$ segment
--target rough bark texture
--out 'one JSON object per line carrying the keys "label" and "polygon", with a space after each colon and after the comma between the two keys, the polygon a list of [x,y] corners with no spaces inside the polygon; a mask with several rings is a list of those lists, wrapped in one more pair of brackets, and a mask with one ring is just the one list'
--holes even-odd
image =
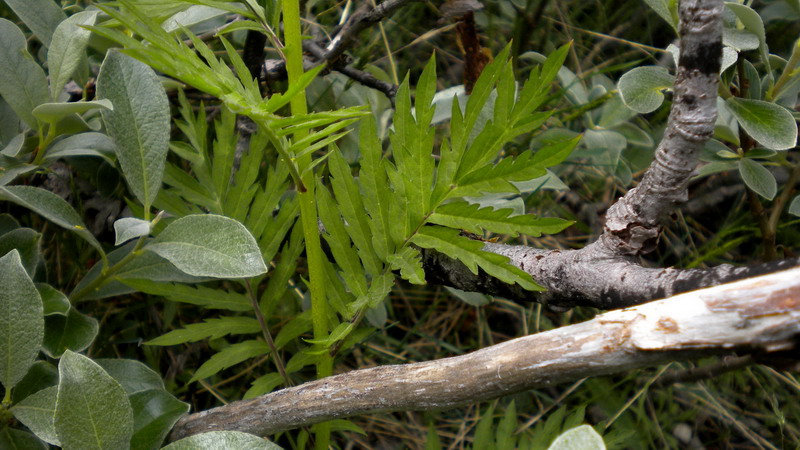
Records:
{"label": "rough bark texture", "polygon": [[474,275],[462,264],[434,251],[424,252],[424,266],[428,282],[524,301],[538,301],[560,310],[577,306],[591,306],[603,309],[625,307],[680,293],[799,265],[800,258],[747,267],[721,266],[709,269],[646,268],[640,265],[637,257],[653,250],[660,235],[662,223],[678,206],[687,200],[687,186],[696,169],[698,152],[712,135],[716,118],[717,83],[720,66],[723,4],[718,1],[685,1],[681,2],[681,53],[674,88],[674,101],[665,134],[656,151],[654,160],[638,186],[632,189],[609,208],[603,232],[596,241],[579,250],[542,250],[521,246],[486,244],[485,250],[508,256],[514,264],[530,274],[540,284],[548,289],[543,295],[527,292],[516,285],[508,285],[483,273]]}
{"label": "rough bark texture", "polygon": [[310,382],[250,400],[241,401],[181,418],[169,437],[170,441],[212,430],[237,430],[263,436],[332,419],[370,413],[448,408],[587,377],[625,371],[666,362],[737,351],[760,355],[793,349],[800,334],[800,267],[785,271],[693,292],[631,308],[606,313],[586,322],[516,339],[460,356],[427,362],[362,369]]}
{"label": "rough bark texture", "polygon": [[566,309],[578,306],[588,306],[604,309],[622,308],[694,290],[764,274],[800,265],[800,258],[789,259],[742,267],[723,265],[707,269],[646,268],[631,258],[618,256],[605,256],[594,247],[601,245],[597,242],[579,250],[542,250],[529,247],[487,243],[483,249],[510,257],[511,263],[530,273],[535,280],[546,288],[547,292],[535,293],[527,291],[516,285],[509,285],[480,271],[476,276],[460,262],[438,252],[428,250],[422,253],[427,282],[521,301],[536,301],[557,309]]}

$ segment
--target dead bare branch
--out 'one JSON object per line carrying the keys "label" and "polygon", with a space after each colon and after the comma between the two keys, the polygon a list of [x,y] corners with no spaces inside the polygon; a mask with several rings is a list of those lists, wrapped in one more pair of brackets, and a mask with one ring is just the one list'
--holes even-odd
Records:
{"label": "dead bare branch", "polygon": [[635,307],[602,314],[589,321],[509,341],[460,356],[426,362],[378,367],[353,371],[288,388],[255,399],[240,401],[181,418],[168,439],[175,440],[198,433],[216,430],[237,430],[263,436],[332,419],[382,412],[449,408],[587,377],[615,373],[664,363],[738,351],[749,355],[793,350],[800,334],[800,267],[789,270],[681,295]]}

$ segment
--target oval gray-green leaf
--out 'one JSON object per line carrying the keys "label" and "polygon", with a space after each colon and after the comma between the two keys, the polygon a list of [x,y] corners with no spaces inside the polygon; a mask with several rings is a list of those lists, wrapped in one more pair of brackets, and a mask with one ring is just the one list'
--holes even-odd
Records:
{"label": "oval gray-green leaf", "polygon": [[58,25],[53,34],[53,39],[47,55],[50,83],[50,94],[53,101],[57,100],[67,82],[71,79],[81,62],[86,57],[85,52],[92,32],[82,26],[94,24],[99,11],[83,11],[69,17]]}
{"label": "oval gray-green leaf", "polygon": [[800,216],[800,195],[797,195],[792,201],[789,206],[789,210],[788,208],[789,213],[796,216]]}
{"label": "oval gray-green leaf", "polygon": [[64,448],[85,449],[109,449],[116,450],[130,448],[130,441],[133,434],[133,412],[127,396],[123,388],[97,364],[87,357],[67,350],[62,357],[59,364],[59,374],[60,378],[54,423],[58,437]]}
{"label": "oval gray-green leaf", "polygon": [[0,255],[5,255],[14,248],[18,251],[24,268],[32,279],[40,260],[41,246],[41,234],[30,228],[19,228],[0,235]]}
{"label": "oval gray-green leaf", "polygon": [[110,99],[114,106],[114,111],[102,111],[109,134],[115,141],[117,148],[117,156],[124,175],[132,191],[144,205],[146,212],[156,197],[161,185],[170,134],[170,114],[167,96],[155,72],[145,64],[116,51],[109,51],[102,65],[97,83],[98,98]]}
{"label": "oval gray-green leaf", "polygon": [[87,241],[104,256],[106,256],[100,244],[87,228],[76,211],[65,200],[53,193],[41,188],[29,186],[5,186],[0,188],[0,199],[9,201],[25,207],[39,214],[60,226],[75,233]]}
{"label": "oval gray-green leaf", "polygon": [[773,199],[777,191],[777,184],[775,179],[771,172],[759,163],[747,158],[739,160],[739,171],[745,184],[756,193],[769,200]]}
{"label": "oval gray-green leaf", "polygon": [[661,91],[672,86],[674,82],[674,77],[664,67],[648,66],[636,68],[624,74],[619,80],[618,87],[624,103],[631,109],[640,113],[648,113],[654,111],[662,104],[664,97]]}
{"label": "oval gray-green leaf", "polygon": [[147,236],[150,232],[150,222],[141,219],[128,217],[120,219],[114,222],[114,227],[116,236],[115,245],[119,245],[129,240],[143,236]]}
{"label": "oval gray-green leaf", "polygon": [[603,438],[589,425],[581,425],[564,432],[556,438],[547,450],[605,450],[606,448]]}
{"label": "oval gray-green leaf", "polygon": [[163,389],[152,389],[131,394],[129,398],[134,414],[134,424],[135,430],[131,443],[133,449],[155,449],[159,448],[167,435],[177,421],[189,411],[189,404],[180,401]]}
{"label": "oval gray-green leaf", "polygon": [[168,225],[146,249],[151,250],[169,261],[180,270],[190,275],[223,278],[240,278],[256,276],[265,273],[267,269],[255,240],[248,230],[236,220],[222,216],[210,215],[190,215],[177,220]]}
{"label": "oval gray-green leaf", "polygon": [[669,0],[645,0],[645,3],[649,6],[677,32],[678,27],[677,2],[672,2]]}
{"label": "oval gray-green leaf", "polygon": [[17,115],[32,129],[37,129],[37,122],[32,113],[33,109],[39,105],[49,101],[48,84],[43,70],[33,59],[27,50],[27,42],[21,30],[13,23],[5,19],[0,18],[0,71],[0,94]]}
{"label": "oval gray-green leaf", "polygon": [[68,298],[60,291],[45,283],[34,283],[43,301],[43,316],[58,314],[56,315],[66,316],[71,307]]}
{"label": "oval gray-green leaf", "polygon": [[70,136],[55,143],[46,150],[45,161],[53,160],[64,157],[77,156],[97,156],[102,158],[112,166],[115,164],[115,146],[112,139],[105,134],[94,132],[86,132]]}
{"label": "oval gray-green leaf", "polygon": [[54,425],[54,416],[56,404],[58,386],[51,386],[35,393],[27,397],[10,409],[16,419],[17,419],[32,431],[41,439],[53,445],[60,446]]}
{"label": "oval gray-green leaf", "polygon": [[733,97],[726,101],[728,108],[748,134],[765,147],[774,150],[785,150],[795,147],[798,134],[797,125],[791,113],[781,106],[766,101],[737,98]]}
{"label": "oval gray-green leaf", "polygon": [[23,267],[17,250],[12,250],[0,259],[0,305],[0,374],[0,381],[6,390],[12,389],[25,375],[34,361],[41,347],[44,331],[43,307],[41,298],[32,281]]}
{"label": "oval gray-green leaf", "polygon": [[57,358],[61,356],[66,350],[81,351],[87,348],[93,341],[99,330],[99,325],[96,319],[80,313],[75,308],[70,308],[65,315],[60,315],[56,314],[47,316],[45,320],[46,324],[44,339],[42,345],[42,350],[50,357]]}
{"label": "oval gray-green leaf", "polygon": [[106,99],[101,100],[72,102],[66,102],[44,103],[36,107],[33,111],[34,116],[43,122],[54,123],[72,114],[82,114],[93,109],[114,110],[110,101]]}
{"label": "oval gray-green leaf", "polygon": [[759,47],[759,37],[750,31],[726,27],[723,30],[723,44],[727,45],[739,51],[753,50]]}
{"label": "oval gray-green leaf", "polygon": [[766,67],[766,72],[770,73],[769,53],[766,38],[765,28],[762,19],[758,12],[746,5],[733,2],[725,2],[725,4],[736,16],[746,29],[756,35],[759,40],[759,51],[762,62]]}
{"label": "oval gray-green leaf", "polygon": [[34,435],[26,431],[19,430],[8,427],[4,427],[0,432],[0,448],[5,449],[15,449],[36,450],[34,449],[49,450],[48,446]]}
{"label": "oval gray-green leaf", "polygon": [[156,389],[165,390],[163,381],[160,375],[150,368],[141,362],[128,359],[97,359],[95,362],[99,365],[114,379],[119,382],[128,395],[132,395],[139,392]]}
{"label": "oval gray-green leaf", "polygon": [[236,431],[215,431],[195,435],[177,441],[163,448],[162,450],[208,450],[227,449],[250,450],[279,450],[282,448],[268,440],[253,435]]}
{"label": "oval gray-green leaf", "polygon": [[52,37],[59,24],[67,18],[66,15],[58,4],[52,0],[5,0],[5,2],[46,47],[50,46]]}

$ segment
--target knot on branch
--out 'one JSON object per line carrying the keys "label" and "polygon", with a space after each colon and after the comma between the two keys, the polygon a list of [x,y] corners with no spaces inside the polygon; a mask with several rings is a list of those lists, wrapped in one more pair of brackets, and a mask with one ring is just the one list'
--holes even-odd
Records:
{"label": "knot on branch", "polygon": [[605,240],[606,248],[619,255],[635,255],[649,253],[656,248],[661,230],[659,225],[646,224],[641,222],[641,213],[637,206],[631,207],[628,202],[622,199],[609,208],[605,228],[605,234],[601,237]]}

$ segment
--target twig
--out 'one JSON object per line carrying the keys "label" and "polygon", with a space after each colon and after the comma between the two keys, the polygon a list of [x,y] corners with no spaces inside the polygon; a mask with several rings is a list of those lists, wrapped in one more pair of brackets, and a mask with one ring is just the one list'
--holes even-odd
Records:
{"label": "twig", "polygon": [[[377,79],[369,73],[344,65],[340,63],[335,63],[332,68],[341,73],[368,87],[378,90],[383,93],[394,103],[394,98],[399,86]],[[327,60],[327,53],[315,41],[305,41],[303,45],[304,49],[313,55],[317,60],[322,61]]]}
{"label": "twig", "polygon": [[273,359],[279,373],[288,387],[294,385],[286,372],[285,367],[276,347],[261,309],[255,294],[249,281],[245,281],[245,286],[260,327],[264,338],[273,356]]}
{"label": "twig", "polygon": [[344,25],[340,29],[336,35],[326,47],[326,61],[330,62],[335,60],[341,56],[360,32],[372,25],[379,22],[401,8],[412,2],[416,2],[421,0],[387,0],[372,8],[365,7],[356,11]]}

